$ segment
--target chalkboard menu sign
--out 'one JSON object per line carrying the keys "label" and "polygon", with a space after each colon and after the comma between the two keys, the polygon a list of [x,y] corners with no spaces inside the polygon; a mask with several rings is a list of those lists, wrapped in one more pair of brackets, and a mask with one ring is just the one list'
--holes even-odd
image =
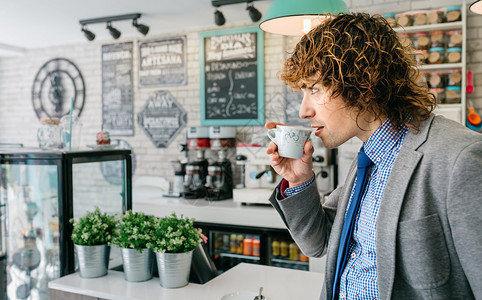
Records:
{"label": "chalkboard menu sign", "polygon": [[187,114],[182,107],[168,91],[157,91],[151,95],[142,111],[138,115],[138,123],[144,130],[154,144],[159,148],[166,148],[185,126],[187,122]]}
{"label": "chalkboard menu sign", "polygon": [[284,96],[285,102],[285,117],[284,124],[292,126],[305,126],[310,127],[309,121],[305,119],[301,119],[299,116],[299,110],[302,102],[303,96],[302,92],[293,91],[289,87],[285,86],[285,98]]}
{"label": "chalkboard menu sign", "polygon": [[108,131],[114,136],[130,136],[134,135],[134,131],[133,82],[133,54],[133,42],[126,43],[103,45],[102,50],[102,110],[103,120],[102,129]]}
{"label": "chalkboard menu sign", "polygon": [[264,125],[264,34],[258,27],[249,27],[200,33],[201,101],[201,125],[229,125],[233,126],[254,125]]}
{"label": "chalkboard menu sign", "polygon": [[139,66],[139,87],[156,87],[170,85],[185,85],[187,82],[186,53],[185,49],[186,39],[185,35],[184,36],[163,39],[141,42],[139,42],[139,54],[140,59]]}

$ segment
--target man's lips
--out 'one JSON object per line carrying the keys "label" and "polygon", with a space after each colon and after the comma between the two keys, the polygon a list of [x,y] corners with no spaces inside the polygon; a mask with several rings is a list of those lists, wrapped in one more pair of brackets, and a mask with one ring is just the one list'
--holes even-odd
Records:
{"label": "man's lips", "polygon": [[312,126],[312,127],[315,131],[315,135],[319,135],[317,134],[320,133],[324,127],[325,126]]}

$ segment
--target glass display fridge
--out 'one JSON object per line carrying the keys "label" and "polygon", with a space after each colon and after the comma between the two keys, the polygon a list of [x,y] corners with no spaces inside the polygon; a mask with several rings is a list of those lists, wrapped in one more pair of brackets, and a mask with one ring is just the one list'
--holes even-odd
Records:
{"label": "glass display fridge", "polygon": [[223,272],[242,262],[247,263],[267,265],[286,268],[309,271],[309,259],[301,252],[296,244],[292,239],[288,231],[283,229],[265,228],[219,224],[205,223],[200,222],[196,224],[208,238],[208,253],[214,262],[219,273]]}
{"label": "glass display fridge", "polygon": [[[66,152],[60,151],[44,151],[37,149],[18,148],[0,150],[0,300],[9,299],[49,299],[48,281],[75,271],[74,247],[70,237],[72,230],[71,218],[77,219],[98,206],[103,212],[120,215],[132,207],[131,175],[131,150],[107,150]],[[119,251],[112,251],[112,260],[121,261]]]}

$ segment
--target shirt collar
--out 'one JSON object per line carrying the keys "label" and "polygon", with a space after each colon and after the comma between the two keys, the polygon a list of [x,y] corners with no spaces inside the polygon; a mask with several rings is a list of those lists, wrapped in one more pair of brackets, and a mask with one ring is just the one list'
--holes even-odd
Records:
{"label": "shirt collar", "polygon": [[389,151],[391,151],[398,145],[397,150],[406,134],[409,128],[405,126],[401,129],[399,131],[395,130],[393,125],[388,118],[375,131],[367,140],[362,146],[364,150],[367,155],[375,164],[379,164],[383,159]]}

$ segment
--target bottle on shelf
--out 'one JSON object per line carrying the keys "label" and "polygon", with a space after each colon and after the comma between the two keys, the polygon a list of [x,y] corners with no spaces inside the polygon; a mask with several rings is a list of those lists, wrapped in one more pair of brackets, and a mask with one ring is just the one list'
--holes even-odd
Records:
{"label": "bottle on shelf", "polygon": [[253,238],[253,242],[252,255],[256,257],[260,257],[260,240],[259,238],[255,238],[254,240]]}
{"label": "bottle on shelf", "polygon": [[243,244],[243,254],[249,256],[251,256],[253,253],[253,240],[252,236],[249,235],[244,239]]}

